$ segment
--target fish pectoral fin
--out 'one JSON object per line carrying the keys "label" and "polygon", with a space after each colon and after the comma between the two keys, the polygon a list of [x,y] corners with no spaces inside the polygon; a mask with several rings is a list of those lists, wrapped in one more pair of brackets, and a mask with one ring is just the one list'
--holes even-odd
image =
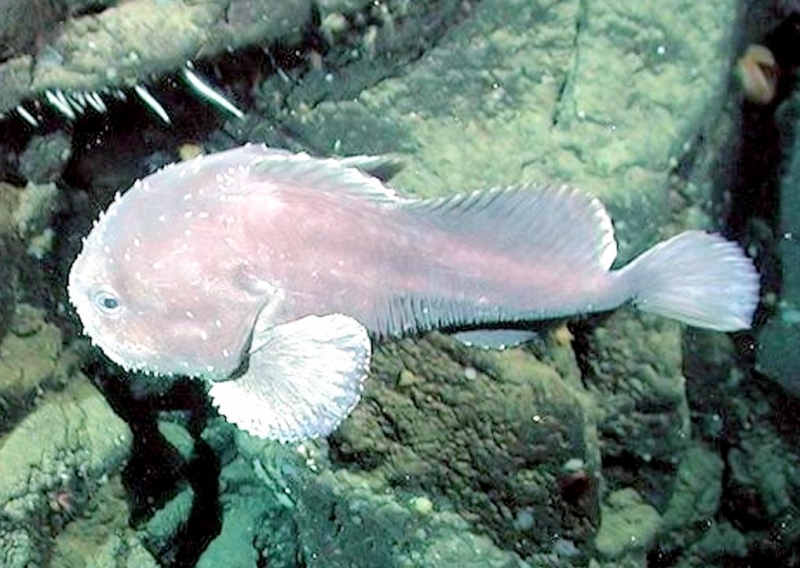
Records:
{"label": "fish pectoral fin", "polygon": [[255,331],[250,348],[248,369],[236,379],[211,384],[210,393],[214,404],[227,420],[254,436],[286,442],[327,436],[346,418],[359,401],[371,358],[371,344],[366,328],[353,318],[340,314],[310,316],[285,324]]}

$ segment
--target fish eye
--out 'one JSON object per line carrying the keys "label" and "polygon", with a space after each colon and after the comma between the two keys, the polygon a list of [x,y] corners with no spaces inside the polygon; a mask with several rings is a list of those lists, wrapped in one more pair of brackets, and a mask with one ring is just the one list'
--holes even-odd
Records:
{"label": "fish eye", "polygon": [[120,299],[112,292],[108,290],[101,290],[94,294],[93,302],[95,306],[108,315],[117,314],[121,307]]}

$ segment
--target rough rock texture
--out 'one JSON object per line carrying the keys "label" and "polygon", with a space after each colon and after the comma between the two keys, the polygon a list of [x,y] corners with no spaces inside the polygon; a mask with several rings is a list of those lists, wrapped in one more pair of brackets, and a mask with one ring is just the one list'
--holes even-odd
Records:
{"label": "rough rock texture", "polygon": [[[776,312],[770,319],[759,336],[758,366],[764,373],[790,392],[800,398],[800,351],[797,347],[800,343],[800,134],[800,122],[785,126],[794,133],[794,143],[787,155],[786,175],[781,183],[780,196],[781,209],[778,232],[778,249],[781,259],[782,288]],[[792,107],[785,113],[794,118],[800,105],[800,97],[796,96],[785,104]]]}
{"label": "rough rock texture", "polygon": [[[187,562],[189,548],[200,566],[470,566],[730,566],[746,557],[791,560],[790,552],[770,555],[770,546],[797,542],[796,444],[768,416],[794,414],[777,399],[733,394],[742,375],[730,366],[734,351],[731,343],[694,341],[696,373],[724,386],[693,402],[702,441],[692,440],[679,325],[625,311],[547,331],[535,345],[497,354],[464,347],[440,335],[385,345],[378,351],[362,404],[331,440],[286,447],[255,441],[216,420],[207,428],[158,422],[144,388],[123,402],[145,410],[125,416],[138,428],[132,469],[148,482],[162,456],[176,454],[174,494],[159,497],[136,529],[121,529],[132,514],[112,473],[128,449],[105,447],[92,472],[110,471],[111,482],[92,492],[81,520],[54,513],[20,481],[0,518],[0,558],[11,567],[42,562],[46,551],[65,566],[143,566]],[[270,64],[222,77],[249,115],[206,137],[181,125],[203,121],[178,105],[172,127],[111,116],[98,127],[78,118],[70,135],[36,138],[14,162],[17,175],[37,183],[25,190],[33,214],[24,232],[13,215],[24,190],[1,189],[0,228],[0,265],[0,336],[5,342],[42,341],[36,353],[74,356],[40,314],[31,334],[20,333],[14,314],[29,309],[16,280],[31,271],[37,255],[48,259],[46,197],[89,211],[137,176],[169,160],[187,138],[211,151],[251,140],[322,154],[400,153],[407,166],[392,182],[401,191],[429,196],[530,180],[572,182],[601,197],[614,217],[624,259],[684,226],[706,226],[711,182],[707,172],[693,169],[708,126],[717,120],[732,55],[730,40],[737,4],[731,1],[642,3],[586,0],[386,1],[324,0],[314,20],[308,2],[131,0],[92,15],[75,15],[41,48],[35,42],[0,66],[0,109],[27,104],[46,90],[124,88],[178,72],[188,58],[207,58],[213,71],[232,64],[219,52],[263,43]],[[0,392],[31,393],[45,380],[45,397],[12,419],[0,453],[23,446],[40,452],[0,476],[0,483],[13,482],[22,471],[39,471],[38,492],[51,490],[53,464],[64,462],[68,481],[76,458],[68,451],[49,458],[76,414],[53,411],[48,377],[19,384],[0,377]],[[102,419],[85,438],[101,444],[109,429],[126,431],[83,378],[77,380],[85,401]],[[56,415],[54,436],[33,440],[26,425],[47,408]],[[48,376],[51,355],[21,368],[25,378]],[[55,542],[28,522],[33,511],[59,528]],[[63,176],[86,182],[86,195],[47,185]],[[203,540],[193,541],[197,520],[209,522]],[[204,443],[214,459],[195,460]]]}
{"label": "rough rock texture", "polygon": [[682,352],[679,326],[673,322],[623,311],[612,315],[601,325],[582,337],[579,360],[584,371],[583,380],[600,409],[597,426],[602,446],[604,476],[613,487],[632,486],[655,503],[662,504],[669,494],[669,486],[665,487],[668,472],[674,471],[690,437],[689,411],[686,400],[685,384],[681,368]]}
{"label": "rough rock texture", "polygon": [[19,239],[14,213],[19,205],[19,188],[9,184],[0,182],[0,258],[3,262],[0,262],[0,337],[4,337],[9,327],[18,299],[16,290],[19,274],[19,267],[15,261],[21,258],[21,251],[22,245]]}
{"label": "rough rock texture", "polygon": [[0,113],[5,112],[30,99],[43,96],[48,91],[87,93],[115,88],[128,88],[154,77],[179,69],[186,61],[256,44],[267,43],[300,31],[310,16],[310,3],[306,0],[205,0],[193,2],[163,2],[156,0],[135,0],[120,3],[101,12],[70,18],[58,31],[53,39],[34,57],[24,54],[0,64],[0,82],[5,86],[0,95]]}
{"label": "rough rock texture", "polygon": [[93,495],[119,467],[128,453],[131,440],[127,427],[111,410],[104,399],[82,374],[72,376],[65,391],[46,394],[35,409],[0,440],[0,516],[7,527],[4,533],[17,536],[3,542],[0,557],[4,566],[26,566],[16,562],[24,554],[31,558],[44,556],[49,546],[46,541],[49,531],[58,534],[66,522],[85,511]]}
{"label": "rough rock texture", "polygon": [[646,554],[660,529],[661,519],[657,511],[643,499],[634,489],[628,488],[613,492],[608,495],[603,508],[603,521],[595,541],[595,546],[602,557],[608,559],[618,559],[624,556],[632,556],[644,563]]}
{"label": "rough rock texture", "polygon": [[[667,213],[667,173],[692,146],[695,137],[713,117],[713,104],[720,96],[726,77],[729,44],[735,4],[726,0],[700,4],[660,4],[656,6],[626,2],[487,0],[473,5],[468,16],[400,76],[358,91],[359,78],[351,78],[347,71],[313,74],[292,89],[276,118],[298,138],[308,141],[318,152],[344,154],[399,152],[409,155],[409,166],[395,180],[397,187],[423,195],[443,194],[530,180],[572,182],[601,197],[614,213],[624,257],[650,243]],[[394,55],[391,43],[373,56],[378,68]],[[266,84],[267,92],[287,91],[277,77]],[[321,83],[331,95],[320,101]],[[378,30],[378,38],[391,32],[385,26]],[[336,95],[337,90],[353,94],[345,98]]]}
{"label": "rough rock texture", "polygon": [[[119,471],[130,450],[131,436],[124,422],[113,412],[103,396],[78,369],[85,355],[77,346],[64,346],[64,333],[56,324],[58,316],[32,304],[42,301],[36,294],[47,270],[39,263],[50,249],[47,238],[60,195],[53,183],[30,184],[24,189],[0,183],[0,374],[0,565],[11,568],[35,566],[76,566],[74,562],[57,560],[69,557],[84,560],[93,556],[88,551],[99,542],[101,533],[109,538],[112,528],[125,529],[126,507],[108,509],[105,495],[109,482]],[[66,529],[73,530],[78,519],[93,537],[70,549],[61,544]]]}
{"label": "rough rock texture", "polygon": [[333,439],[338,462],[353,463],[384,478],[390,485],[415,489],[446,497],[463,515],[491,533],[498,544],[526,553],[548,544],[554,535],[583,542],[592,536],[597,520],[598,497],[597,472],[599,457],[591,407],[581,393],[558,373],[533,357],[515,349],[501,353],[466,348],[455,341],[435,335],[419,341],[406,341],[386,346],[376,357],[367,397]]}
{"label": "rough rock texture", "polygon": [[58,369],[59,358],[62,354],[62,335],[59,328],[44,321],[43,312],[25,304],[19,304],[11,321],[9,331],[0,343],[0,350],[4,355],[0,361],[0,397],[4,402],[5,411],[0,417],[0,425],[7,427],[6,421],[14,419],[14,407],[18,405],[24,407],[47,380],[53,379],[58,370],[63,374],[63,370]]}
{"label": "rough rock texture", "polygon": [[199,568],[229,565],[245,568],[258,566],[264,559],[274,568],[374,566],[393,568],[424,566],[469,566],[493,568],[514,568],[524,566],[516,554],[500,548],[484,535],[476,534],[471,524],[456,514],[441,512],[425,497],[393,488],[376,477],[342,470],[332,471],[325,456],[325,444],[309,443],[297,448],[258,441],[238,435],[239,457],[224,468],[221,479],[226,489],[224,496],[225,521],[222,533],[209,547],[198,563]]}
{"label": "rough rock texture", "polygon": [[94,495],[85,513],[71,522],[56,536],[51,555],[50,568],[155,568],[159,565],[135,532],[128,526],[129,510],[119,478],[115,476]]}

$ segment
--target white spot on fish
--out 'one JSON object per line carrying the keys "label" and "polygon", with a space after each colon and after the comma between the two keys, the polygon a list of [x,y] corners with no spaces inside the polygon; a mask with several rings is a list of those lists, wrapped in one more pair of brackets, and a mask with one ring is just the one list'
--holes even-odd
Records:
{"label": "white spot on fish", "polygon": [[198,213],[198,218],[200,218],[204,219],[209,217],[209,213],[207,212],[202,212]]}
{"label": "white spot on fish", "polygon": [[222,351],[223,356],[227,358],[228,357],[230,356],[230,351],[226,348],[225,347]]}
{"label": "white spot on fish", "polygon": [[165,223],[166,221],[166,216],[163,214],[159,216],[158,219],[160,222]]}
{"label": "white spot on fish", "polygon": [[190,237],[192,233],[190,229],[186,229],[184,230],[184,234],[186,237]]}
{"label": "white spot on fish", "polygon": [[222,324],[221,320],[217,319],[216,319],[214,323],[217,328],[222,328]]}
{"label": "white spot on fish", "polygon": [[135,237],[133,241],[135,247],[140,247],[141,245],[141,240],[139,237]]}
{"label": "white spot on fish", "polygon": [[160,261],[156,261],[152,263],[151,266],[154,270],[158,270],[162,268],[162,264]]}
{"label": "white spot on fish", "polygon": [[208,365],[206,368],[209,373],[213,372],[214,370],[214,366],[212,365]]}
{"label": "white spot on fish", "polygon": [[194,314],[190,311],[186,311],[185,314],[189,319],[193,319],[194,318]]}
{"label": "white spot on fish", "polygon": [[188,212],[184,213],[184,218],[190,219],[193,215],[193,212],[191,211],[186,211]]}
{"label": "white spot on fish", "polygon": [[131,255],[126,251],[123,255],[124,260],[126,261],[130,261],[131,259]]}
{"label": "white spot on fish", "polygon": [[206,331],[205,330],[201,330],[200,332],[200,336],[203,341],[208,340],[208,335]]}
{"label": "white spot on fish", "polygon": [[192,195],[191,193],[187,193],[183,195],[183,199],[184,201],[191,200],[193,196]]}

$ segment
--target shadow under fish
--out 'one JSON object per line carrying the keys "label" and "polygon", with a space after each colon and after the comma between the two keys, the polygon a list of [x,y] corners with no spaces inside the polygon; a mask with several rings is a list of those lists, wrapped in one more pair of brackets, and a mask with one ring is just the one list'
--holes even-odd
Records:
{"label": "shadow under fish", "polygon": [[329,435],[357,404],[371,360],[371,341],[437,329],[476,328],[610,310],[626,303],[695,326],[725,331],[749,328],[758,301],[760,277],[738,245],[702,231],[686,231],[655,246],[624,267],[611,271],[617,252],[611,220],[599,201],[569,187],[525,185],[428,200],[401,197],[364,170],[381,164],[374,158],[320,159],[253,144],[170,165],[136,183],[101,214],[69,273],[69,296],[90,338],[114,361],[127,369],[162,375],[190,375],[211,381],[210,394],[221,415],[255,436],[286,441]]}

